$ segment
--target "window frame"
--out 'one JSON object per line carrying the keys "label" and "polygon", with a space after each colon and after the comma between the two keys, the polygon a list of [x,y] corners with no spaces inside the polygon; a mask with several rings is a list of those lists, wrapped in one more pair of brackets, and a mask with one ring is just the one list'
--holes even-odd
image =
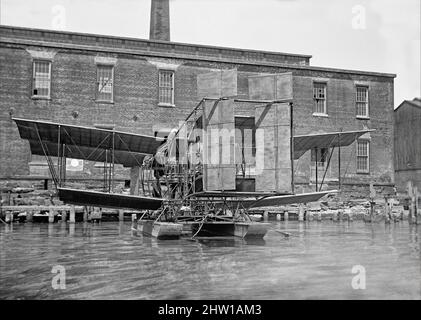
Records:
{"label": "window frame", "polygon": [[[99,103],[108,103],[113,104],[114,102],[114,97],[115,77],[115,64],[97,63],[96,66],[96,70],[95,91],[95,101]],[[111,93],[111,99],[100,99],[99,96],[100,95],[99,88],[99,69],[104,67],[109,68],[111,68],[111,77],[112,81],[111,86],[112,84]]]}
{"label": "window frame", "polygon": [[[50,100],[51,98],[52,77],[52,61],[48,59],[40,59],[36,58],[38,59],[32,59],[32,71],[31,92],[31,99],[46,100]],[[42,95],[34,94],[36,78],[35,75],[35,71],[36,63],[48,63],[49,69],[48,78],[48,82],[49,86],[48,87],[48,95]]]}
{"label": "window frame", "polygon": [[[327,81],[313,81],[312,92],[313,107],[313,111],[312,115],[314,116],[323,117],[328,117],[328,107],[327,103],[328,97],[328,85]],[[323,85],[324,87],[324,100],[323,98],[324,104],[323,112],[317,112],[316,108],[316,104],[317,102],[315,96],[314,98],[315,88],[316,85]]]}
{"label": "window frame", "polygon": [[[169,107],[175,107],[175,71],[170,69],[159,69],[158,72],[158,106]],[[168,87],[161,86],[161,74],[163,74],[164,73],[168,73],[172,75],[171,92],[171,101],[170,103],[166,102],[161,102],[161,96],[160,94],[161,88],[166,88]]]}
{"label": "window frame", "polygon": [[[318,148],[317,151],[317,157],[319,161],[316,162],[315,159],[316,157],[315,150],[316,149],[312,148],[310,158],[312,166],[313,164],[315,165],[317,164],[319,169],[324,170],[326,167],[331,152],[330,148]],[[320,154],[320,159],[319,157]]]}
{"label": "window frame", "polygon": [[[370,174],[370,139],[365,138],[361,138],[356,140],[356,173],[359,174]],[[360,142],[366,142],[367,144],[367,155],[365,156],[359,155],[359,146]],[[358,166],[358,159],[360,158],[365,158],[367,163],[367,169],[365,170],[359,169]]]}
{"label": "window frame", "polygon": [[[356,118],[359,119],[369,119],[370,117],[370,109],[369,104],[370,106],[369,91],[369,87],[368,85],[358,84],[355,87],[355,106]],[[358,90],[359,88],[363,88],[366,89],[366,101],[358,101]],[[358,114],[358,103],[365,103],[366,105],[365,107],[366,113],[367,114],[363,115]]]}
{"label": "window frame", "polygon": [[317,148],[317,156],[318,160],[316,163],[315,158],[316,160],[315,148],[310,149],[310,181],[315,183],[316,179],[315,173],[316,171],[316,165],[319,177],[319,183],[321,182],[321,178],[325,175],[325,181],[332,181],[332,165],[327,166],[327,164],[331,155],[332,150],[327,147],[323,148]]}

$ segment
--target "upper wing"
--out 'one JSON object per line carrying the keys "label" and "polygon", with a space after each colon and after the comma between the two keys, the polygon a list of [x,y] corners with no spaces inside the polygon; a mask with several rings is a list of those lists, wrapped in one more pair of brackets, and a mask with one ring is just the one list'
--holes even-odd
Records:
{"label": "upper wing", "polygon": [[294,136],[293,140],[294,142],[294,159],[299,159],[307,151],[314,148],[327,148],[343,146],[348,146],[361,136],[369,132],[376,131],[374,130],[360,130],[358,131],[352,131],[336,132],[317,134],[302,135]]}
{"label": "upper wing", "polygon": [[154,154],[159,147],[165,140],[161,138],[118,131],[88,127],[71,125],[42,121],[13,118],[17,125],[21,138],[29,141],[32,154],[44,155],[44,148],[49,156],[65,156],[71,158],[105,162],[105,160],[112,162],[111,154],[106,154],[105,150],[114,150],[114,162],[122,164],[129,167],[136,165],[141,165],[143,158],[149,154]]}

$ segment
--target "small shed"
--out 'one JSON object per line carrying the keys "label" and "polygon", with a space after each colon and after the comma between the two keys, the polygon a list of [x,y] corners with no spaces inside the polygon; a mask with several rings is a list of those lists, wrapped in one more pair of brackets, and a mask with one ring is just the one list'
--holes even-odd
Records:
{"label": "small shed", "polygon": [[416,99],[403,101],[394,111],[394,156],[395,178],[395,183],[398,190],[399,191],[404,193],[408,182],[412,181],[413,185],[418,187],[421,192],[421,98],[414,98]]}

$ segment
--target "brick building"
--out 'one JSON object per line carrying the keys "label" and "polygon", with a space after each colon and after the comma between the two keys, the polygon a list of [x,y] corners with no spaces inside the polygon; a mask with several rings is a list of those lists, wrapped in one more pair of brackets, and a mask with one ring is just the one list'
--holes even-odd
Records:
{"label": "brick building", "polygon": [[[48,174],[47,166],[41,157],[31,156],[27,142],[20,139],[16,125],[11,116],[81,125],[108,127],[137,133],[150,134],[160,128],[171,128],[178,125],[200,100],[197,93],[197,75],[214,70],[236,69],[238,73],[238,92],[241,97],[248,97],[248,77],[256,75],[292,72],[294,99],[294,133],[301,134],[354,130],[369,128],[377,130],[364,136],[351,146],[343,148],[341,174],[344,185],[367,185],[371,181],[380,186],[391,186],[394,181],[393,150],[393,114],[394,74],[326,68],[311,66],[309,55],[259,51],[169,42],[169,16],[165,1],[159,1],[158,9],[152,5],[152,16],[159,10],[151,22],[151,40],[4,26],[0,26],[0,179],[6,181],[13,179],[43,179]],[[295,163],[296,183],[304,187],[299,192],[310,186],[314,179],[315,155],[309,152]],[[68,160],[69,178],[78,179],[94,178],[101,175],[101,164]],[[325,180],[334,188],[338,178],[337,153],[335,151]],[[321,149],[318,164],[321,176],[326,165],[327,153]],[[122,181],[129,179],[129,171],[117,170],[117,178]]]}
{"label": "brick building", "polygon": [[416,99],[403,101],[394,111],[394,123],[395,135],[394,133],[395,171],[396,186],[399,192],[405,192],[408,181],[412,181],[413,185],[417,187],[421,191],[421,98],[414,98]]}

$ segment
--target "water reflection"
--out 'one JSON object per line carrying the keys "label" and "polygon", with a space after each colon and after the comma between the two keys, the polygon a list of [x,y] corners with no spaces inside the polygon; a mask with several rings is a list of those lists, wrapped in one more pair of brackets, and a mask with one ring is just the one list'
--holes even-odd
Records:
{"label": "water reflection", "polygon": [[[31,223],[0,226],[0,298],[71,299],[196,299],[306,299],[310,298],[333,299],[421,299],[421,275],[420,228],[406,223],[374,224],[359,222],[289,222],[273,222],[270,230],[264,239],[210,238],[185,238],[178,240],[159,240],[143,236],[133,229],[130,222],[76,223],[63,223],[47,224]],[[356,291],[351,288],[352,268],[356,265],[363,265],[367,271],[367,289]],[[51,268],[56,265],[63,265],[66,269],[66,290],[53,290],[51,286]]]}

